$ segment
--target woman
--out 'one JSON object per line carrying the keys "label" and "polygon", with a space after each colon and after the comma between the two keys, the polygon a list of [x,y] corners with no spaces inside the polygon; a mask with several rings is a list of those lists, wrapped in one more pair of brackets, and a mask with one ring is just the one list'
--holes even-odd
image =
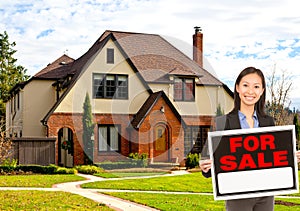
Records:
{"label": "woman", "polygon": [[[216,118],[216,130],[224,130],[239,129],[275,126],[273,118],[265,114],[264,110],[266,94],[266,88],[265,79],[262,71],[253,67],[246,67],[239,75],[235,82],[234,99],[234,107],[232,111],[226,115]],[[259,197],[242,199],[228,200],[226,202],[226,210],[231,211],[274,211],[274,196],[268,196],[266,197]],[[212,160],[207,159],[200,162],[200,167],[204,176],[209,178],[211,175],[211,170]],[[300,150],[296,154],[298,162],[300,161]]]}

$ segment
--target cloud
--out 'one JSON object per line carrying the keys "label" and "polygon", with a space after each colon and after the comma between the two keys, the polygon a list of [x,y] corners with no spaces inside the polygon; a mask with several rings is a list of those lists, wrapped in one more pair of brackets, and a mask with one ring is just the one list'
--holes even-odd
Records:
{"label": "cloud", "polygon": [[43,37],[46,37],[50,34],[56,30],[53,29],[48,29],[43,31],[35,37],[38,39],[39,39]]}
{"label": "cloud", "polygon": [[[299,71],[300,63],[300,44],[299,39],[300,35],[299,26],[300,18],[296,0],[288,0],[284,1],[276,0],[253,0],[245,1],[229,0],[225,2],[221,0],[212,0],[208,2],[203,0],[185,0],[184,4],[179,0],[67,0],[62,3],[60,0],[20,0],[16,1],[0,1],[0,32],[7,31],[10,41],[16,41],[16,46],[18,62],[27,68],[29,74],[34,74],[51,62],[66,52],[75,59],[84,54],[105,30],[113,30],[157,34],[177,40],[179,48],[191,55],[193,27],[197,25],[202,27],[204,35],[204,52],[207,68],[215,74],[224,82],[232,84],[240,71],[247,66],[255,66],[267,73],[271,72],[275,63],[279,70],[285,69],[295,73]],[[300,90],[300,77],[294,77],[295,90]],[[293,94],[300,97],[298,93],[294,90]]]}

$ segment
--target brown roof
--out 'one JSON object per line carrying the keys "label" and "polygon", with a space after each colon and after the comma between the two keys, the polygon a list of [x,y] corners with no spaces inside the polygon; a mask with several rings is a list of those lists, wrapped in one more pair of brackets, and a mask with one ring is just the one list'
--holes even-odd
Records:
{"label": "brown roof", "polygon": [[103,42],[106,42],[108,37],[114,39],[126,58],[134,67],[136,71],[140,73],[143,78],[146,82],[170,82],[168,75],[179,75],[190,76],[199,78],[198,84],[203,85],[223,85],[221,81],[220,81],[207,71],[202,68],[196,62],[192,60],[159,35],[127,32],[110,31],[106,30],[102,35],[94,44],[83,56],[76,60],[73,59],[66,55],[62,56],[37,73],[34,77],[39,78],[57,79],[65,77],[67,75],[74,74],[80,72],[84,64],[99,50],[103,47]]}
{"label": "brown roof", "polygon": [[62,78],[71,73],[72,69],[71,68],[72,65],[75,60],[72,58],[64,54],[53,62],[48,64],[46,67],[34,75],[34,77],[38,78],[53,79],[58,79]]}
{"label": "brown roof", "polygon": [[110,31],[106,31],[105,35],[110,32],[113,35],[117,42],[126,54],[138,71],[147,82],[154,82],[162,77],[166,79],[165,75],[182,75],[189,76],[200,77],[199,84],[206,85],[223,85],[221,82],[207,71],[200,67],[199,64],[192,60],[159,35],[151,34],[134,33]]}

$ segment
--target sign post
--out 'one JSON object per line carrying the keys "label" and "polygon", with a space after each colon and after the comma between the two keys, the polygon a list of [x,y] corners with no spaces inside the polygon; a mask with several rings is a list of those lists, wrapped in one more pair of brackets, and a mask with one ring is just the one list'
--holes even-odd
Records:
{"label": "sign post", "polygon": [[215,200],[222,200],[257,197],[284,194],[299,193],[298,176],[298,169],[297,160],[295,154],[296,150],[295,129],[292,124],[287,126],[280,126],[244,129],[208,132],[208,140],[210,157],[213,161],[212,170],[212,176],[214,196]]}

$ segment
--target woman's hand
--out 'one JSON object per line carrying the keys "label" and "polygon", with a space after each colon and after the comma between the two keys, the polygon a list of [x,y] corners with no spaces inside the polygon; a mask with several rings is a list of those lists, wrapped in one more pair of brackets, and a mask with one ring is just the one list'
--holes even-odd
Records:
{"label": "woman's hand", "polygon": [[297,162],[299,163],[300,161],[300,150],[296,151]]}
{"label": "woman's hand", "polygon": [[[212,161],[213,160],[207,159],[205,160],[200,160],[200,167],[203,172],[206,173],[211,169]],[[300,157],[300,154],[299,155]]]}

